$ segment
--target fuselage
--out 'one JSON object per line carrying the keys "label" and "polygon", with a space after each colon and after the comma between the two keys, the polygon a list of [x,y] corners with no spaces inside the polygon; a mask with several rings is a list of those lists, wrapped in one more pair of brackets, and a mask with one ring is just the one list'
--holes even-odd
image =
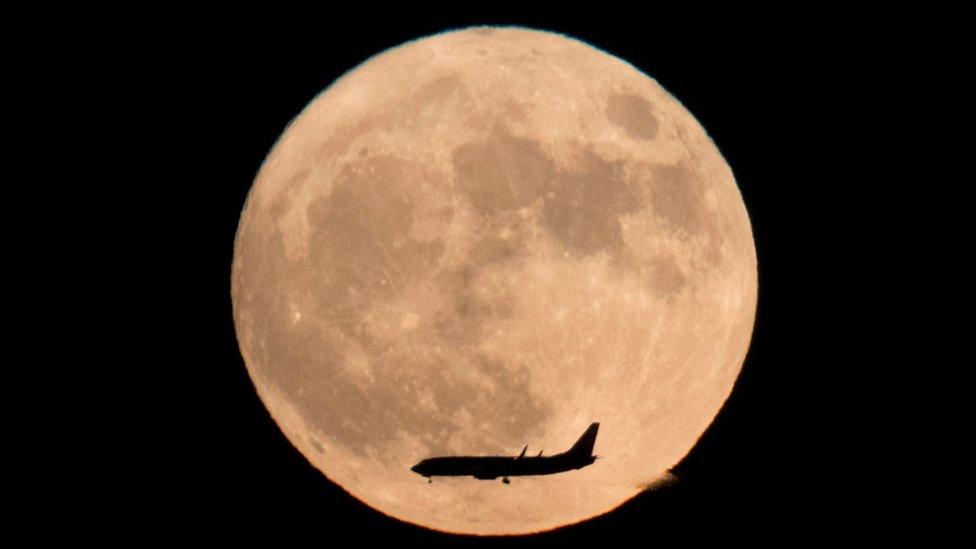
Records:
{"label": "fuselage", "polygon": [[424,459],[410,469],[424,477],[445,476],[472,476],[478,479],[494,479],[502,476],[506,483],[509,476],[546,475],[582,468],[593,463],[598,458],[592,454],[599,423],[592,423],[570,450],[551,456],[525,456],[527,446],[519,456],[458,456],[436,457]]}
{"label": "fuselage", "polygon": [[595,462],[595,456],[586,456],[581,459],[565,454],[553,455],[555,456],[534,457],[488,456],[462,456],[440,457],[426,459],[414,466],[411,470],[426,477],[439,476],[472,476],[479,479],[494,479],[499,477],[553,474],[581,468]]}

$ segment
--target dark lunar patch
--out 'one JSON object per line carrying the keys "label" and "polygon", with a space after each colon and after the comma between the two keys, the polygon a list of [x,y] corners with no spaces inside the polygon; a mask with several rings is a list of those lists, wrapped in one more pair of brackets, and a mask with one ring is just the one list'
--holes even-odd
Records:
{"label": "dark lunar patch", "polygon": [[479,213],[486,214],[514,210],[528,205],[543,195],[554,172],[552,162],[543,152],[537,142],[496,132],[488,140],[461,145],[453,151],[453,162],[459,186]]}
{"label": "dark lunar patch", "polygon": [[463,106],[471,101],[460,75],[452,73],[441,76],[424,84],[419,91],[412,95],[395,109],[389,112],[395,125],[402,125],[408,127],[412,127],[418,124],[427,124],[430,119],[442,116],[445,110],[456,108],[463,110],[469,110]]}
{"label": "dark lunar patch", "polygon": [[499,214],[485,219],[479,232],[483,237],[479,238],[472,246],[468,256],[469,262],[474,265],[482,265],[507,262],[518,258],[526,249],[526,227],[524,221],[516,214],[501,212]]}
{"label": "dark lunar patch", "polygon": [[450,74],[435,79],[425,85],[414,97],[414,103],[421,105],[433,103],[435,104],[444,102],[456,93],[463,91],[463,85],[459,75],[455,74]]}
{"label": "dark lunar patch", "polygon": [[473,345],[480,341],[484,324],[489,321],[507,318],[512,315],[513,304],[510,297],[496,295],[489,298],[481,294],[475,276],[477,269],[469,263],[456,271],[441,274],[436,280],[447,295],[453,296],[451,307],[447,314],[436,320],[436,327],[439,338],[453,345]]}
{"label": "dark lunar patch", "polygon": [[691,166],[680,164],[675,166],[657,165],[652,166],[649,182],[649,188],[651,204],[654,214],[662,218],[672,230],[683,231],[688,235],[698,234],[705,229],[706,213],[703,198],[703,185]]}
{"label": "dark lunar patch", "polygon": [[477,240],[469,256],[474,264],[479,264],[498,263],[513,259],[520,250],[524,248],[524,242],[520,240],[510,239],[505,239],[494,237],[488,237]]}
{"label": "dark lunar patch", "polygon": [[503,106],[507,116],[512,120],[523,120],[527,119],[528,113],[527,104],[522,101],[518,101],[514,99],[509,99],[503,102]]}
{"label": "dark lunar patch", "polygon": [[365,133],[373,129],[378,125],[379,121],[367,118],[360,121],[353,125],[347,125],[339,128],[327,139],[322,142],[311,156],[314,158],[325,159],[332,159],[341,157],[356,139]]}
{"label": "dark lunar patch", "polygon": [[585,255],[604,249],[615,252],[623,247],[619,219],[620,215],[636,212],[640,207],[639,195],[623,178],[622,163],[611,163],[590,152],[586,152],[579,171],[557,172],[551,180],[552,197],[546,200],[544,223],[568,248]]}
{"label": "dark lunar patch", "polygon": [[319,313],[326,318],[344,317],[362,309],[362,295],[383,299],[394,295],[412,281],[431,272],[443,250],[443,242],[423,242],[406,238],[413,221],[420,178],[427,176],[414,166],[397,158],[386,156],[351,163],[342,171],[330,195],[318,198],[309,205],[307,216],[313,228],[310,247],[311,272],[316,273],[315,294],[322,309]]}
{"label": "dark lunar patch", "polygon": [[608,162],[589,150],[581,150],[578,170],[560,170],[535,141],[495,132],[488,140],[459,146],[454,152],[454,165],[459,187],[477,211],[490,219],[527,206],[539,199],[544,199],[543,225],[569,249],[585,255],[604,249],[615,252],[623,246],[618,216],[638,211],[641,199],[635,189],[625,181],[621,162]]}
{"label": "dark lunar patch", "polygon": [[622,128],[632,138],[643,140],[651,140],[657,135],[659,123],[653,113],[651,104],[641,97],[635,94],[614,94],[608,98],[606,107],[607,115],[610,122]]}
{"label": "dark lunar patch", "polygon": [[471,266],[466,266],[456,271],[449,271],[441,273],[435,278],[435,282],[443,291],[445,295],[453,296],[453,301],[449,309],[434,321],[438,337],[450,345],[460,345],[475,344],[480,340],[483,317],[472,313],[480,308],[475,304],[475,297],[472,290],[474,270]]}
{"label": "dark lunar patch", "polygon": [[453,300],[450,308],[441,316],[435,320],[438,338],[451,345],[475,345],[481,338],[481,326],[484,321],[484,316],[476,313],[482,309],[477,302],[477,298],[473,285],[474,268],[469,265],[455,271],[447,271],[440,274],[434,279],[438,286],[443,289],[446,295],[452,296]]}
{"label": "dark lunar patch", "polygon": [[303,168],[296,171],[291,176],[287,178],[284,187],[274,197],[269,207],[270,215],[275,219],[280,219],[286,215],[288,211],[292,206],[293,200],[294,190],[305,181],[309,177],[311,170],[307,168]]}
{"label": "dark lunar patch", "polygon": [[721,262],[722,258],[722,252],[720,244],[717,241],[718,235],[713,233],[707,244],[705,252],[705,258],[711,266],[715,266]]}
{"label": "dark lunar patch", "polygon": [[[299,184],[305,181],[311,171],[309,168],[301,168],[286,180],[285,185],[285,191],[289,190],[293,188]],[[287,192],[285,192],[280,195],[287,195]]]}
{"label": "dark lunar patch", "polygon": [[319,453],[323,453],[324,451],[324,447],[319,443],[315,440],[310,438],[309,441],[310,444],[313,448],[315,450]]}
{"label": "dark lunar patch", "polygon": [[649,261],[650,271],[648,274],[649,278],[649,285],[657,295],[664,296],[672,295],[679,292],[687,283],[686,278],[680,269],[674,257],[670,256],[660,256]]}

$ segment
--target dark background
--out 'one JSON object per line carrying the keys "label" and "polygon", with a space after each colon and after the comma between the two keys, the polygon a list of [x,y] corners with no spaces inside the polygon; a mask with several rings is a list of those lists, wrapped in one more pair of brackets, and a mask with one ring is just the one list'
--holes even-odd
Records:
{"label": "dark background", "polygon": [[[141,348],[133,397],[139,410],[125,439],[129,450],[113,464],[125,484],[115,512],[122,522],[159,535],[237,537],[269,533],[324,544],[403,542],[407,544],[585,544],[627,539],[639,546],[661,541],[830,539],[855,527],[870,537],[865,507],[874,507],[877,498],[862,472],[876,465],[860,458],[860,450],[872,437],[868,421],[848,415],[844,403],[864,357],[857,344],[859,316],[850,306],[850,288],[871,285],[856,265],[876,252],[871,235],[852,230],[863,210],[854,205],[860,191],[849,184],[865,166],[850,145],[850,136],[864,133],[871,119],[849,115],[875,99],[859,85],[867,73],[882,71],[871,60],[876,50],[838,20],[784,19],[772,26],[745,16],[746,25],[686,16],[664,20],[622,14],[605,21],[590,15],[501,17],[392,15],[381,19],[320,17],[298,12],[244,25],[230,20],[185,18],[124,30],[125,39],[104,46],[127,65],[133,76],[116,95],[131,124],[151,131],[121,135],[143,140],[153,159],[133,185],[133,198],[150,207],[128,212],[145,232],[114,237],[150,252],[133,261],[131,300],[157,313],[135,341]],[[678,484],[641,495],[605,516],[553,532],[512,541],[443,535],[385,517],[357,501],[307,463],[280,432],[255,393],[236,345],[230,299],[230,267],[238,218],[254,176],[283,129],[317,93],[370,56],[408,40],[452,28],[484,23],[521,25],[566,33],[632,63],[677,97],[707,130],[734,172],[752,221],[759,262],[759,302],[752,346],[730,399],[694,450],[676,468]],[[133,40],[140,45],[138,55],[120,55]]]}

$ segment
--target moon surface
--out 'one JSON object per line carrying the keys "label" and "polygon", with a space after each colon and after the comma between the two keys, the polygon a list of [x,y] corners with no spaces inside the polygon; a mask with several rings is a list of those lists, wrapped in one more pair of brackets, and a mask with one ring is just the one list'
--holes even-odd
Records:
{"label": "moon surface", "polygon": [[[659,480],[689,452],[730,394],[751,340],[757,296],[756,257],[749,219],[731,170],[697,121],[655,81],[617,58],[567,36],[527,29],[482,27],[444,33],[407,43],[369,59],[316,97],[286,129],[259,171],[242,214],[235,244],[232,285],[235,324],[242,355],[260,397],[289,440],[322,473],[369,506],[401,520],[444,531],[479,534],[525,534],[577,522],[611,510]],[[423,458],[444,455],[514,455],[527,443],[531,454],[564,452],[593,420],[602,423],[594,452],[604,458],[581,470],[540,477],[515,477],[510,485],[467,477],[423,479],[409,468]]]}

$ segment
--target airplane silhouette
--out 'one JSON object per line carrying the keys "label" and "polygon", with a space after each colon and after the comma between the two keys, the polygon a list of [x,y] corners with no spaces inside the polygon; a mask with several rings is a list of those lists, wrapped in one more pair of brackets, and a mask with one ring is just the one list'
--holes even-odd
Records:
{"label": "airplane silhouette", "polygon": [[433,476],[472,476],[477,479],[490,481],[502,476],[504,484],[510,484],[510,476],[547,475],[582,468],[595,462],[600,456],[591,455],[600,423],[596,422],[591,424],[579,439],[568,451],[552,456],[542,457],[542,451],[536,456],[525,457],[527,445],[517,457],[497,456],[455,456],[427,458],[413,466],[411,470],[427,478],[430,483]]}

